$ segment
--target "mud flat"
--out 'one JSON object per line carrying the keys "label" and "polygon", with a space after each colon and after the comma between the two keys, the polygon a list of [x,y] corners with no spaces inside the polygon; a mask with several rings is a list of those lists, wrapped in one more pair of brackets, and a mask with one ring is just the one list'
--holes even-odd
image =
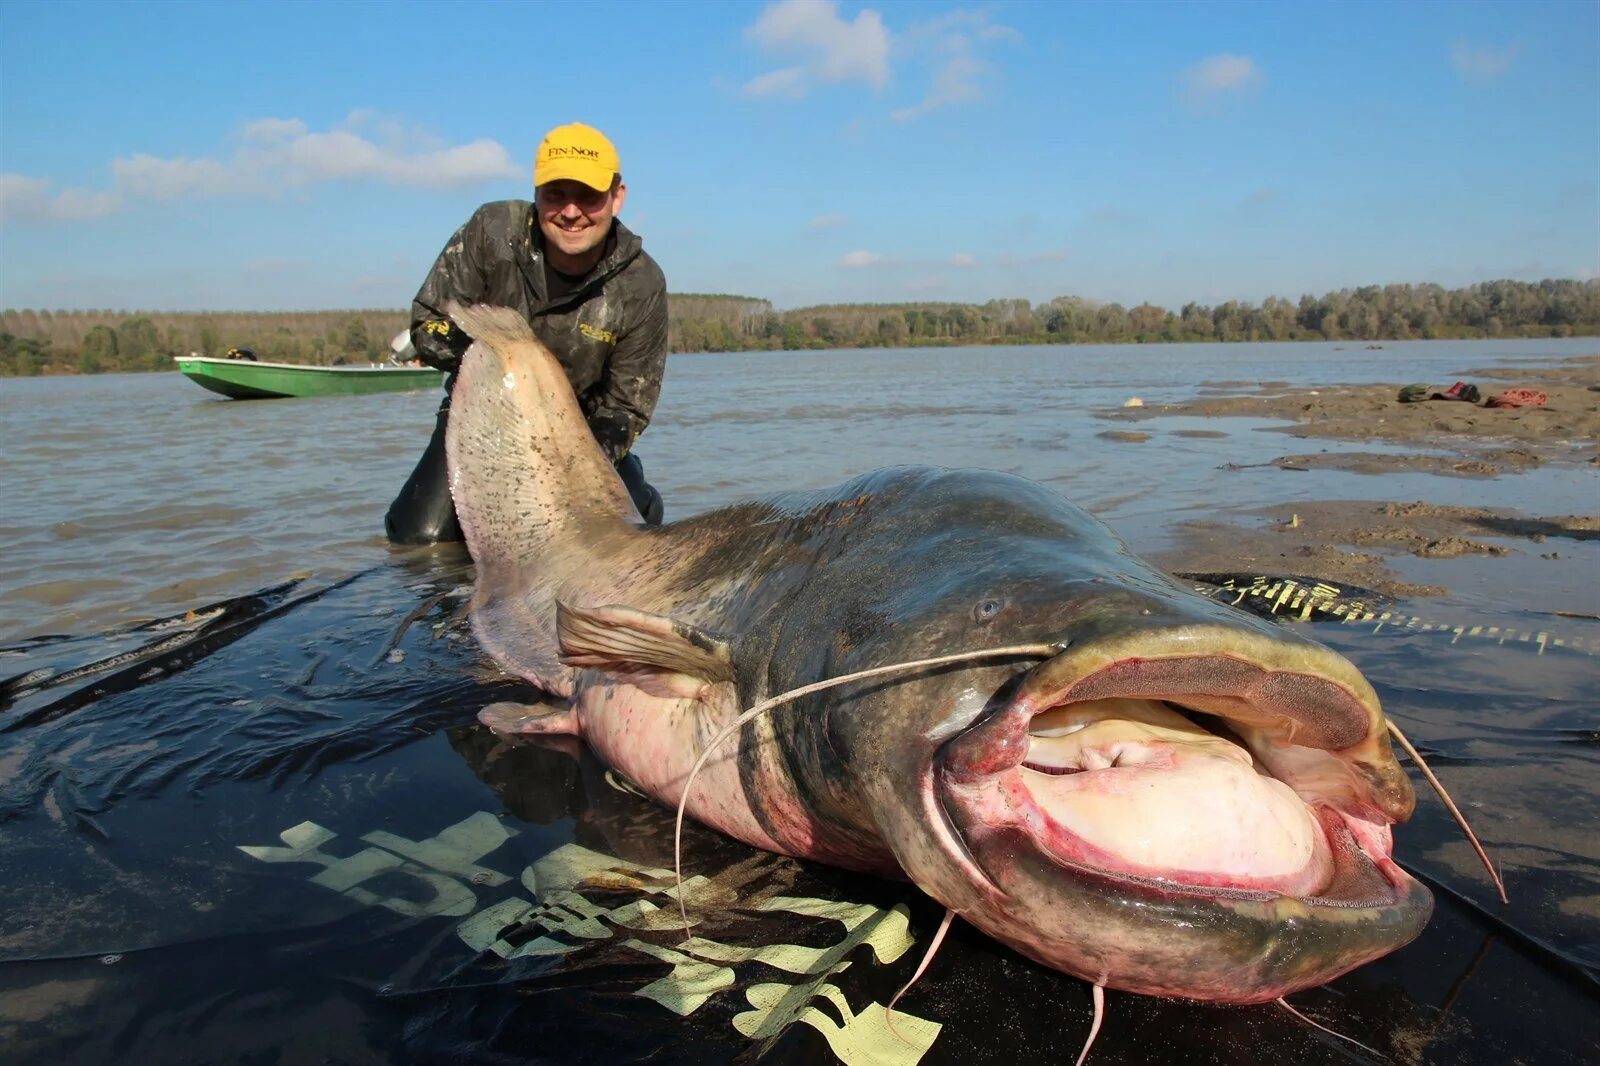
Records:
{"label": "mud flat", "polygon": [[1524,516],[1511,511],[1430,504],[1371,501],[1301,501],[1247,512],[1256,522],[1192,521],[1179,527],[1176,547],[1155,560],[1170,571],[1311,575],[1331,581],[1374,589],[1392,596],[1437,595],[1447,591],[1438,585],[1408,583],[1394,572],[1389,561],[1399,555],[1433,560],[1473,556],[1489,559],[1514,556],[1556,560],[1576,542],[1600,540],[1600,515]]}
{"label": "mud flat", "polygon": [[[1101,411],[1098,417],[1115,422],[1147,423],[1169,416],[1272,419],[1284,424],[1264,428],[1302,438],[1384,443],[1401,449],[1387,452],[1333,449],[1282,455],[1263,465],[1291,471],[1327,470],[1361,474],[1422,473],[1469,479],[1513,475],[1548,464],[1592,467],[1600,463],[1600,354],[1565,361],[1462,371],[1457,378],[1477,384],[1485,400],[1513,386],[1539,389],[1549,396],[1543,407],[1495,408],[1446,399],[1400,404],[1401,383],[1294,389],[1282,383],[1219,382],[1200,385],[1196,399],[1181,403]],[[1305,500],[1232,514],[1232,520],[1193,519],[1176,528],[1173,548],[1155,557],[1168,570],[1312,575],[1401,596],[1442,595],[1444,587],[1407,581],[1394,568],[1408,557],[1427,560],[1474,556],[1483,559],[1558,560],[1582,542],[1600,539],[1600,512],[1534,515],[1508,510],[1383,499],[1380,481],[1372,500]],[[1572,502],[1600,507],[1600,484]]]}
{"label": "mud flat", "polygon": [[[1294,388],[1279,382],[1252,384],[1225,382],[1201,384],[1197,398],[1181,403],[1108,410],[1099,416],[1111,421],[1142,422],[1169,416],[1268,418],[1286,423],[1272,430],[1297,437],[1423,445],[1456,455],[1477,466],[1457,472],[1459,476],[1491,476],[1548,461],[1600,462],[1600,371],[1600,353],[1552,364],[1520,365],[1461,371],[1455,378],[1477,385],[1485,400],[1515,386],[1543,390],[1549,398],[1543,407],[1493,408],[1459,401],[1431,400],[1403,405],[1397,398],[1404,381],[1391,384]],[[1438,456],[1374,456],[1375,469],[1425,470],[1439,462]],[[1451,380],[1431,383],[1442,390],[1452,384]]]}

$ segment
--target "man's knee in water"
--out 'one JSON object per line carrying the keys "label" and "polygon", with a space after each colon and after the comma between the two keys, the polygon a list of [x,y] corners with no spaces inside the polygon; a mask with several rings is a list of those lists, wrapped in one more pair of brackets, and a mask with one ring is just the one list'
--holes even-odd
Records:
{"label": "man's knee in water", "polygon": [[643,466],[636,454],[630,452],[617,461],[616,468],[640,515],[648,525],[660,525],[664,517],[664,504],[660,493],[645,481]]}
{"label": "man's knee in water", "polygon": [[385,516],[385,531],[390,541],[399,544],[415,545],[444,542],[458,542],[464,539],[454,511],[454,504],[448,488],[448,469],[445,445],[445,429],[448,416],[448,394],[439,411],[432,437],[412,473],[390,506]]}

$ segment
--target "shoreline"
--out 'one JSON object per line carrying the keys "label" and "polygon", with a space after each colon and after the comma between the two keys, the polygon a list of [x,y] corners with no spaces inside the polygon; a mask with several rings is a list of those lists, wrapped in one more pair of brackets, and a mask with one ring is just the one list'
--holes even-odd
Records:
{"label": "shoreline", "polygon": [[[1264,464],[1291,473],[1321,470],[1371,476],[1420,473],[1461,479],[1513,477],[1544,466],[1600,468],[1600,354],[1532,364],[1463,371],[1460,379],[1477,382],[1485,399],[1513,386],[1539,389],[1549,396],[1545,406],[1495,409],[1449,399],[1400,404],[1398,384],[1294,389],[1282,383],[1201,382],[1193,399],[1179,403],[1097,411],[1104,421],[1133,425],[1173,417],[1269,419],[1279,423],[1258,431],[1342,445],[1376,441],[1407,450],[1380,452],[1333,447],[1280,456]],[[1231,513],[1221,518],[1184,520],[1173,527],[1173,547],[1154,554],[1153,561],[1168,571],[1312,576],[1373,589],[1394,596],[1439,596],[1451,590],[1432,581],[1410,581],[1401,569],[1418,570],[1417,560],[1471,558],[1479,567],[1492,560],[1520,559],[1514,584],[1532,589],[1545,582],[1527,566],[1531,561],[1559,561],[1580,543],[1600,541],[1600,512],[1543,515],[1505,509],[1431,503],[1385,494],[1380,480],[1367,500],[1295,500]],[[1146,435],[1135,430],[1107,430],[1101,437],[1132,442]]]}
{"label": "shoreline", "polygon": [[[1385,350],[1391,345],[1499,341],[1600,340],[1600,333],[1580,333],[1563,336],[1549,333],[1520,333],[1492,336],[1477,334],[1443,337],[1381,338],[1372,341],[1315,337],[1264,339],[1196,339],[1054,340],[1039,336],[956,339],[911,339],[875,345],[810,345],[797,348],[752,347],[709,350],[672,349],[668,356],[710,356],[752,354],[789,355],[817,352],[868,352],[927,349],[984,348],[1170,348],[1186,346],[1305,345],[1333,345],[1332,351],[1362,351]],[[121,374],[156,374],[177,371],[175,364],[143,368],[119,367],[85,371],[76,367],[45,366],[38,373],[22,374],[0,371],[0,380],[93,377]],[[1201,383],[1201,387],[1225,389],[1241,383]],[[1487,377],[1504,371],[1485,370],[1468,372]],[[304,366],[333,366],[328,363],[295,362]],[[1576,357],[1600,360],[1600,353]],[[1189,410],[1182,413],[1233,413]],[[1151,417],[1147,414],[1126,417]]]}

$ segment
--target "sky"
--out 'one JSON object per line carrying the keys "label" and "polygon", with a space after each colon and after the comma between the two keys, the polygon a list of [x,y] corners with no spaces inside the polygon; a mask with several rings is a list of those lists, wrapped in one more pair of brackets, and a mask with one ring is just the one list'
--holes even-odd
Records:
{"label": "sky", "polygon": [[623,217],[666,271],[671,291],[755,295],[784,308],[831,302],[1079,297],[1173,307],[1384,283],[1600,277],[1600,3],[862,3],[830,1],[617,3],[88,3],[0,0],[0,306],[22,309],[271,310],[406,306],[452,231],[483,201],[530,197],[532,153],[548,127],[585,120],[617,143],[629,194]]}

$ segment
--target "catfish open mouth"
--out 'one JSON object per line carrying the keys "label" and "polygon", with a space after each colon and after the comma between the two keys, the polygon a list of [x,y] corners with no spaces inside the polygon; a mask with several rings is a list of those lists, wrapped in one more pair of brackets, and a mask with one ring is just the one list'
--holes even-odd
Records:
{"label": "catfish open mouth", "polygon": [[946,784],[958,793],[968,831],[982,833],[1003,827],[1024,831],[1051,861],[1194,895],[1217,897],[1293,897],[1339,907],[1382,907],[1396,904],[1416,885],[1391,859],[1390,824],[1410,817],[1415,794],[1390,752],[1383,714],[1369,685],[1347,661],[1327,649],[1222,627],[1194,626],[1100,642],[1057,655],[1026,675],[1008,705],[948,745],[943,765]]}

